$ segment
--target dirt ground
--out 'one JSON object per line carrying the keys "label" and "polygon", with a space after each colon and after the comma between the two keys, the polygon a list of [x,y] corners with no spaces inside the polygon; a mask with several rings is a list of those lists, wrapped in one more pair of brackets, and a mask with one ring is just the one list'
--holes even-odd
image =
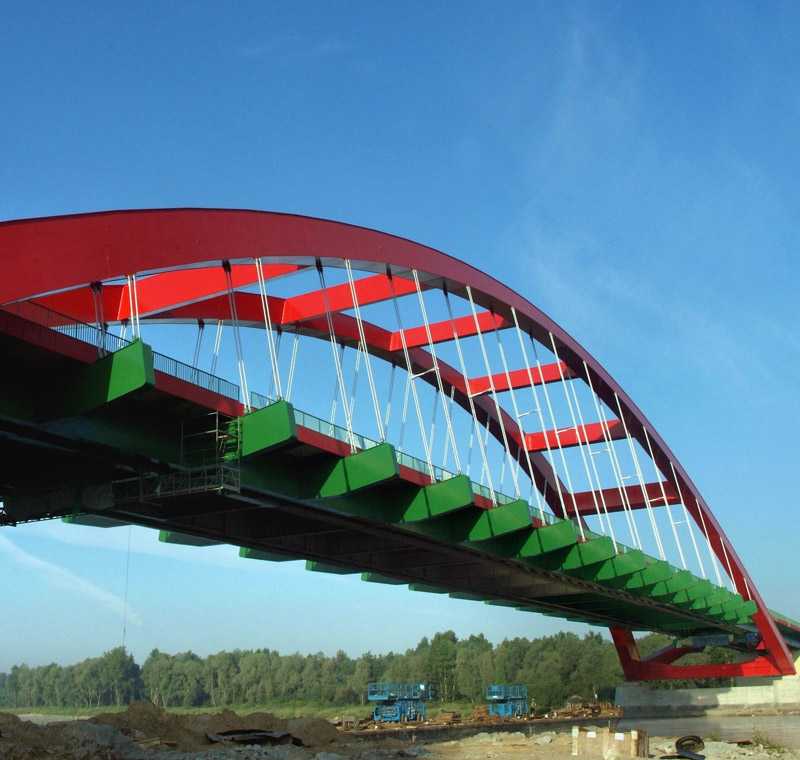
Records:
{"label": "dirt ground", "polygon": [[[326,720],[315,718],[280,719],[269,713],[259,712],[241,716],[228,710],[213,714],[171,715],[149,703],[139,702],[122,712],[102,714],[88,720],[58,722],[40,726],[10,714],[0,713],[0,760],[391,760],[403,758],[423,758],[427,760],[500,760],[519,758],[542,760],[573,760],[571,734],[543,732],[527,736],[522,733],[482,733],[459,740],[424,744],[402,738],[357,738],[339,731]],[[800,760],[800,750],[784,750],[752,744],[744,746],[716,741],[706,741],[702,753],[708,760],[739,760],[780,757],[784,760]],[[650,737],[650,757],[658,758],[675,753],[675,738]],[[234,738],[221,732],[239,732]]]}

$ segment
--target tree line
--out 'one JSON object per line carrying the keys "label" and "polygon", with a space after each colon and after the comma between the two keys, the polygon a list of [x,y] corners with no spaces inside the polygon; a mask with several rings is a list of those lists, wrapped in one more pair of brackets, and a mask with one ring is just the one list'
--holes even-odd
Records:
{"label": "tree line", "polygon": [[[154,649],[140,667],[123,646],[66,667],[56,664],[34,667],[15,665],[9,673],[0,673],[0,706],[13,708],[122,706],[143,698],[162,708],[195,707],[219,708],[232,705],[351,706],[366,703],[366,684],[371,681],[431,681],[435,697],[442,702],[483,702],[486,685],[498,683],[527,684],[529,696],[539,712],[562,704],[572,695],[612,700],[615,686],[625,682],[613,644],[595,631],[582,637],[570,632],[529,640],[525,638],[507,639],[495,646],[481,634],[459,640],[451,630],[423,638],[416,647],[403,653],[373,654],[369,652],[353,659],[341,650],[331,657],[320,653],[283,655],[268,649],[223,651],[204,658],[190,651],[171,655]],[[669,639],[653,633],[638,641],[643,654],[661,648]],[[665,687],[700,685],[693,682],[666,682]],[[699,660],[720,661],[720,653],[713,653]]]}

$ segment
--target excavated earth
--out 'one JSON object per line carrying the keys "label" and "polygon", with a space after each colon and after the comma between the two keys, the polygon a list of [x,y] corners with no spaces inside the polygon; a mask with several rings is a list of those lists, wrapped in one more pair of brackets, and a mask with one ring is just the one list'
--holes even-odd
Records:
{"label": "excavated earth", "polygon": [[[139,702],[122,712],[102,714],[88,720],[63,721],[41,726],[0,711],[0,760],[303,760],[393,760],[397,758],[424,758],[428,760],[497,760],[513,759],[572,760],[572,737],[568,734],[545,731],[527,736],[523,732],[482,733],[455,741],[444,741],[421,744],[410,735],[376,738],[354,737],[339,731],[326,720],[315,718],[280,719],[269,713],[257,712],[242,716],[228,710],[213,714],[185,715],[169,714],[149,703]],[[707,740],[701,754],[708,760],[738,760],[780,757],[784,760],[800,760],[800,750],[786,750],[754,744],[742,745]],[[675,754],[675,738],[650,738],[650,758]]]}

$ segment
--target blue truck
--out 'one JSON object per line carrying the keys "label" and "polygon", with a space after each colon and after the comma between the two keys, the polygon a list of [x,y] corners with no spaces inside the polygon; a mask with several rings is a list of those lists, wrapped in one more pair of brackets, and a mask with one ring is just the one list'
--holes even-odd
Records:
{"label": "blue truck", "polygon": [[367,686],[367,700],[373,704],[373,720],[380,722],[404,723],[409,722],[423,722],[426,716],[425,701],[432,697],[431,683],[409,682],[369,682]]}

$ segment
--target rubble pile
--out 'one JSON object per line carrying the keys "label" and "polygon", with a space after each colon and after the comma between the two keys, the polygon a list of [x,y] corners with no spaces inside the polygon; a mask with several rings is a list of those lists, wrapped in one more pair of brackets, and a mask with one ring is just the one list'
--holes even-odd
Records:
{"label": "rubble pile", "polygon": [[255,712],[243,717],[228,709],[214,714],[180,715],[170,714],[147,702],[137,702],[123,712],[101,714],[90,719],[39,726],[10,714],[0,713],[0,757],[4,760],[110,760],[191,760],[196,757],[205,760],[235,757],[239,760],[254,758],[313,758],[333,743],[346,738],[326,720],[315,718],[280,719],[270,713]]}

